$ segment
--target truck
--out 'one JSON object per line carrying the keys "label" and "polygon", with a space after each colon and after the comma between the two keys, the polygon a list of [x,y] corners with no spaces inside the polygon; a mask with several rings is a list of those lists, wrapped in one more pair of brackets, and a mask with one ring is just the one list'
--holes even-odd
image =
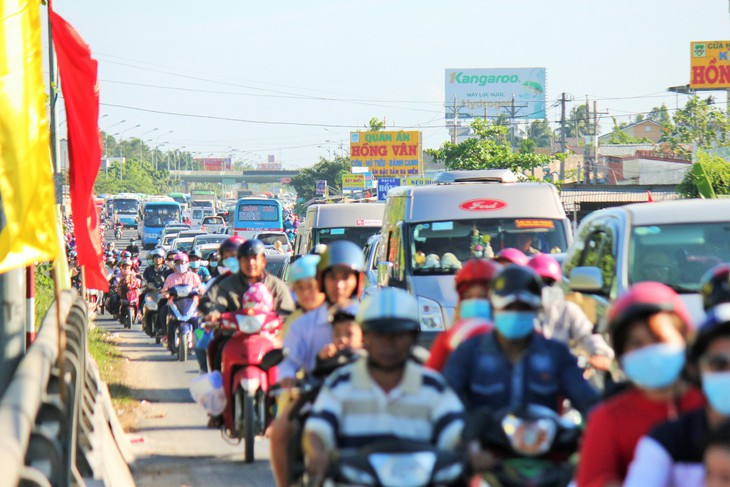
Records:
{"label": "truck", "polygon": [[193,190],[191,193],[191,208],[199,207],[215,209],[216,196],[215,191],[209,190]]}

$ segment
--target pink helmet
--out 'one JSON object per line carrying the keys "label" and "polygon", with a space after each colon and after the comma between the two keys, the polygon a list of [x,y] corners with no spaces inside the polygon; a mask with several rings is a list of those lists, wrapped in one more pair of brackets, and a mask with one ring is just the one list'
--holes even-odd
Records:
{"label": "pink helmet", "polygon": [[187,254],[183,252],[178,252],[174,257],[174,262],[178,262],[179,261],[183,263],[187,263],[189,262],[189,258]]}
{"label": "pink helmet", "polygon": [[273,298],[269,290],[265,287],[263,283],[253,283],[243,295],[242,306],[245,310],[248,310],[250,314],[267,314],[272,312],[274,308]]}
{"label": "pink helmet", "polygon": [[500,251],[494,258],[497,262],[504,264],[508,264],[510,263],[522,266],[527,266],[529,258],[521,251],[515,248],[505,248]]}
{"label": "pink helmet", "polygon": [[531,258],[528,264],[543,280],[549,279],[556,282],[560,282],[562,279],[562,271],[559,262],[553,257],[547,254],[538,254]]}

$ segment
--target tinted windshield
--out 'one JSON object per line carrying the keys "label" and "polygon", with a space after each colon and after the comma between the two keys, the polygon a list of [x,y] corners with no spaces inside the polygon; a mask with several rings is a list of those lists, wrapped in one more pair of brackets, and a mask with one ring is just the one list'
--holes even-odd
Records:
{"label": "tinted windshield", "polygon": [[271,274],[281,278],[281,273],[283,269],[285,261],[267,261],[266,266],[266,271]]}
{"label": "tinted windshield", "polygon": [[359,247],[363,248],[370,236],[371,236],[379,231],[379,227],[343,227],[339,228],[329,228],[316,230],[316,238],[314,244],[327,244],[333,241],[340,240],[348,240],[356,243]]}
{"label": "tinted windshield", "polygon": [[566,248],[565,232],[563,222],[559,220],[541,219],[476,219],[464,220],[425,222],[410,224],[407,228],[411,261],[409,265],[414,275],[429,274],[454,274],[466,260],[475,257],[491,257],[502,249],[510,247],[521,249],[527,254],[564,252]]}
{"label": "tinted windshield", "polygon": [[191,240],[186,240],[184,241],[178,241],[176,245],[176,250],[182,251],[183,252],[188,253],[192,250],[193,246],[193,241]]}
{"label": "tinted windshield", "polygon": [[212,224],[213,225],[223,224],[223,219],[220,217],[207,217],[203,219],[203,224],[208,225]]}
{"label": "tinted windshield", "polygon": [[237,217],[238,221],[262,221],[277,222],[280,217],[278,207],[274,205],[242,204],[238,206]]}
{"label": "tinted windshield", "polygon": [[703,223],[660,225],[633,227],[629,249],[628,268],[629,284],[644,281],[656,281],[664,283],[680,292],[698,292],[700,279],[705,272],[721,262],[730,262],[730,223],[716,222]]}
{"label": "tinted windshield", "polygon": [[195,245],[201,245],[213,243],[218,243],[228,238],[228,235],[222,235],[218,236],[216,235],[209,236],[200,236],[195,238]]}
{"label": "tinted windshield", "polygon": [[143,217],[145,226],[150,227],[157,227],[155,228],[163,227],[171,222],[175,222],[180,220],[180,213],[178,205],[171,205],[167,206],[149,206],[145,207]]}
{"label": "tinted windshield", "polygon": [[113,202],[113,207],[114,211],[118,211],[120,213],[137,213],[139,206],[139,201],[132,199],[114,199]]}
{"label": "tinted windshield", "polygon": [[285,235],[277,234],[259,234],[256,238],[260,240],[266,245],[274,245],[275,241],[280,241],[282,245],[288,245],[289,243],[287,238]]}

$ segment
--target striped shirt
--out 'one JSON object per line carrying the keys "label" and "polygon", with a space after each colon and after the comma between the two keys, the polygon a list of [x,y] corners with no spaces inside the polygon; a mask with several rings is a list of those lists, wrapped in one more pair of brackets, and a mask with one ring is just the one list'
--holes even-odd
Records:
{"label": "striped shirt", "polygon": [[407,363],[402,382],[387,394],[371,379],[364,358],[334,372],[323,386],[313,407],[313,411],[305,426],[305,432],[315,433],[330,451],[337,448],[358,448],[376,441],[391,439],[404,439],[427,442],[443,449],[453,449],[459,441],[464,424],[464,409],[459,399],[438,373],[430,371],[411,361]]}

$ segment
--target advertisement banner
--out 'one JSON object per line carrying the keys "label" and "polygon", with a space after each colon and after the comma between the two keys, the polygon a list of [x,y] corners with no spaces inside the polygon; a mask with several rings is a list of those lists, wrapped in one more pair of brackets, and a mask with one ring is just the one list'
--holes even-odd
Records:
{"label": "advertisement banner", "polygon": [[353,168],[367,167],[375,177],[387,176],[420,176],[423,172],[423,155],[420,131],[370,131],[366,132],[352,132],[350,140],[350,156]]}
{"label": "advertisement banner", "polygon": [[316,183],[316,194],[319,195],[326,195],[327,193],[327,181],[325,180],[317,180]]}
{"label": "advertisement banner", "polygon": [[420,186],[432,184],[432,179],[428,178],[406,178],[404,184],[407,186]]}
{"label": "advertisement banner", "polygon": [[691,43],[691,61],[690,84],[690,89],[725,89],[730,88],[730,41],[696,41]]}
{"label": "advertisement banner", "polygon": [[357,191],[365,189],[365,174],[350,174],[348,175],[343,175],[342,191]]}
{"label": "advertisement banner", "polygon": [[377,178],[377,193],[378,201],[385,201],[388,191],[393,188],[401,185],[401,178],[383,177],[385,178]]}
{"label": "advertisement banner", "polygon": [[494,118],[501,114],[510,114],[514,105],[514,117],[526,119],[544,119],[546,115],[546,68],[489,68],[485,69],[445,69],[445,100],[446,118],[453,120],[455,115],[460,119],[477,118]]}
{"label": "advertisement banner", "polygon": [[195,161],[201,163],[203,171],[230,171],[232,168],[232,158],[196,158]]}

